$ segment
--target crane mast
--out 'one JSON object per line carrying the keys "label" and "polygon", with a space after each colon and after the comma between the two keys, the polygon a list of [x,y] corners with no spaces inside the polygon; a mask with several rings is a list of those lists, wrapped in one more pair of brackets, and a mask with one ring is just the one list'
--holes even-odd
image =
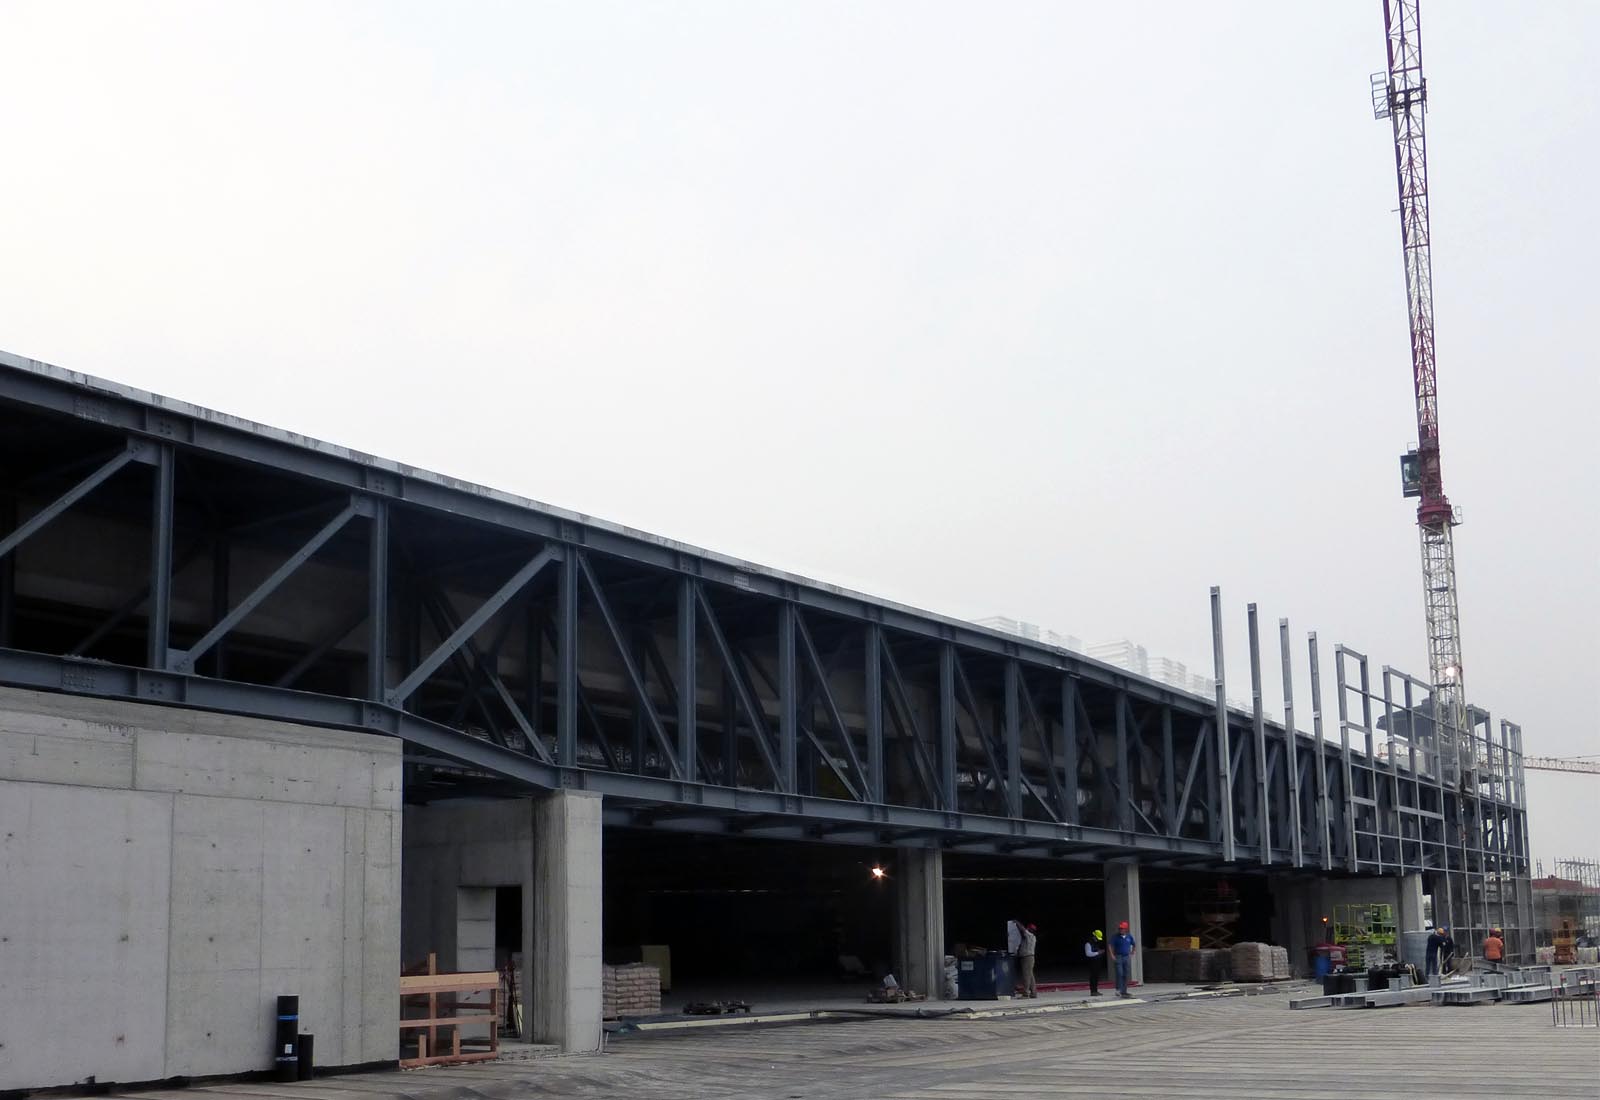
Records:
{"label": "crane mast", "polygon": [[1474,763],[1464,685],[1452,532],[1457,520],[1443,486],[1438,416],[1425,125],[1426,85],[1422,67],[1419,0],[1384,0],[1388,72],[1373,77],[1373,104],[1376,117],[1392,121],[1418,437],[1417,448],[1401,458],[1403,493],[1420,498],[1417,513],[1420,540],[1435,730],[1442,778],[1452,786],[1465,784]]}

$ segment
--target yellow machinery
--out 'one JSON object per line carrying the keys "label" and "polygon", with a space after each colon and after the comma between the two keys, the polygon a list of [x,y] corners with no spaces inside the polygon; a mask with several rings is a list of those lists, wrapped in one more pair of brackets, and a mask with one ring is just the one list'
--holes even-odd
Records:
{"label": "yellow machinery", "polygon": [[1552,941],[1554,949],[1553,964],[1576,964],[1578,960],[1576,945],[1576,931],[1571,918],[1562,918],[1559,926],[1554,932]]}

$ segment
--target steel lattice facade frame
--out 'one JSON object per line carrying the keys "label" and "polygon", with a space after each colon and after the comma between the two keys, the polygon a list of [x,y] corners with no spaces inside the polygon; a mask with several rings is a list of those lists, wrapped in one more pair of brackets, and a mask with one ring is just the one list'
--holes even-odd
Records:
{"label": "steel lattice facade frame", "polygon": [[[1259,644],[1251,605],[1253,712],[1226,707],[1222,676],[1213,702],[1063,650],[824,585],[0,353],[0,423],[9,438],[0,504],[0,684],[160,703],[392,734],[408,742],[408,791],[418,797],[461,791],[578,788],[604,793],[610,824],[1081,859],[1133,856],[1153,866],[1368,874],[1448,869],[1440,845],[1379,813],[1368,793],[1397,782],[1395,764],[1350,746],[1341,690],[1341,744],[1324,743],[1317,640],[1310,636],[1312,733],[1289,733],[1262,713]],[[1515,800],[1490,798],[1496,821],[1525,839],[1519,774]],[[1288,624],[1279,627],[1288,714],[1294,707]],[[1437,794],[1437,784],[1408,778],[1406,790]],[[1525,840],[1513,859],[1526,879]]]}

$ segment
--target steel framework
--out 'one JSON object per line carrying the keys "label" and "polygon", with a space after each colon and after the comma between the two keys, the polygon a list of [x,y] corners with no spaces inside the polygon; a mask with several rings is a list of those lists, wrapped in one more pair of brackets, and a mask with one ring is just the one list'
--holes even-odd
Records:
{"label": "steel framework", "polygon": [[[1311,733],[1295,729],[1290,630],[1279,623],[1288,727],[1265,718],[1256,610],[1250,606],[1252,712],[1226,706],[1219,593],[1213,592],[1218,682],[1211,701],[1048,645],[903,607],[0,353],[0,685],[160,703],[394,735],[406,741],[408,799],[497,790],[580,788],[602,792],[609,824],[1087,859],[1134,855],[1152,865],[1363,874],[1447,869],[1445,850],[1436,751],[1404,766],[1364,745],[1351,746],[1341,686],[1339,745],[1325,744],[1317,640],[1309,636]],[[1514,797],[1489,798],[1504,829],[1521,830],[1520,773]],[[1378,790],[1400,783],[1403,802],[1378,804]]]}

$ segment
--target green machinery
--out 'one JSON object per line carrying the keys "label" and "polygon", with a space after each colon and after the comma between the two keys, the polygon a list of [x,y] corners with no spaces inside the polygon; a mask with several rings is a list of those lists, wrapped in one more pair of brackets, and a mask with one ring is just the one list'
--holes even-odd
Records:
{"label": "green machinery", "polygon": [[1357,969],[1377,964],[1385,954],[1393,954],[1397,938],[1397,927],[1394,916],[1394,906],[1387,904],[1362,903],[1335,905],[1333,933],[1334,942],[1345,946],[1349,966]]}

